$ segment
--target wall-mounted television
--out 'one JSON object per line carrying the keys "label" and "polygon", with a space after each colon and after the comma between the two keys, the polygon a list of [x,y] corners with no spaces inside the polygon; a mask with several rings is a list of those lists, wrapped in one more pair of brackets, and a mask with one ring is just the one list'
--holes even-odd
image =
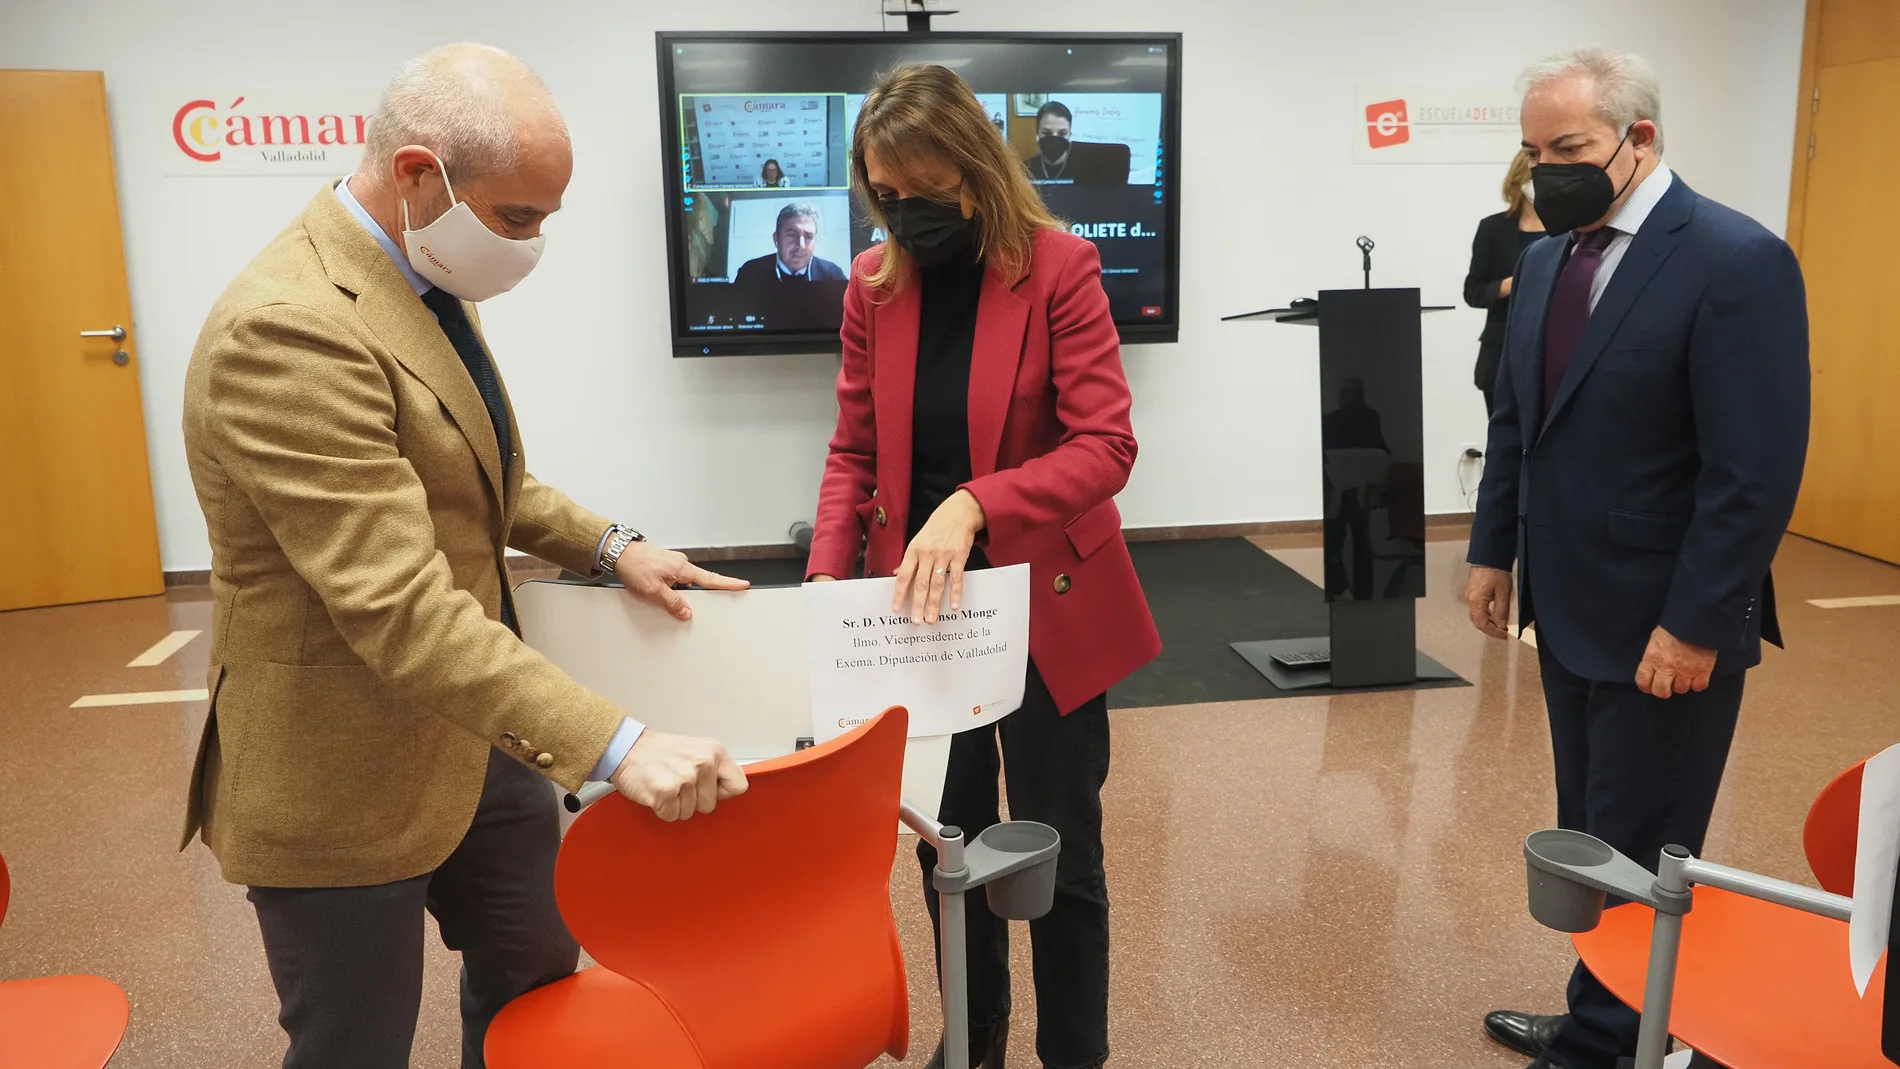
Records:
{"label": "wall-mounted television", "polygon": [[678,356],[836,351],[847,275],[853,256],[883,240],[848,191],[850,134],[865,93],[879,72],[901,63],[940,63],[968,82],[1054,213],[1099,247],[1111,309],[1125,342],[1175,342],[1179,317],[1179,154],[1181,39],[1179,34],[787,33],[660,32],[657,41],[673,343]]}

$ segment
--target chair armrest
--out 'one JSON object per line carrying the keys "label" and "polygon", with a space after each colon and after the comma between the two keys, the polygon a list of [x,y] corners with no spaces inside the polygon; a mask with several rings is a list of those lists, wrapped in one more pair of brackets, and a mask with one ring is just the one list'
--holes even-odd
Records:
{"label": "chair armrest", "polygon": [[568,812],[577,814],[600,799],[614,793],[616,789],[611,782],[595,781],[584,784],[580,792],[564,794],[563,803]]}
{"label": "chair armrest", "polygon": [[[941,853],[945,848],[945,827],[908,802],[900,802],[900,820],[913,831],[930,843]],[[961,833],[957,832],[954,838],[961,839]]]}

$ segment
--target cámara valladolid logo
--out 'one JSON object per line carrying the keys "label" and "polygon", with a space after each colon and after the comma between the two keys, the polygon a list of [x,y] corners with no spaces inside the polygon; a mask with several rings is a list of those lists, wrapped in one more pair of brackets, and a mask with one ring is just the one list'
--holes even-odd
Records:
{"label": "c\u00e1mara valladolid logo", "polygon": [[[169,117],[172,151],[166,171],[167,175],[340,175],[353,170],[363,150],[371,120],[368,106],[353,99],[359,94],[310,92],[294,94],[179,95]],[[348,107],[322,100],[325,96],[350,102]],[[373,94],[361,94],[361,100],[373,102]]]}

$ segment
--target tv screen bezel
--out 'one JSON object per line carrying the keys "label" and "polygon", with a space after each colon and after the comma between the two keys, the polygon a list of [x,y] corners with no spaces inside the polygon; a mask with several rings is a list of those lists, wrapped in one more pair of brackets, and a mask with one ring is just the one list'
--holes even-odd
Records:
{"label": "tv screen bezel", "polygon": [[824,44],[946,40],[1007,44],[1023,42],[1162,45],[1170,49],[1161,127],[1168,160],[1174,162],[1164,198],[1165,236],[1165,315],[1150,323],[1117,323],[1122,344],[1162,344],[1178,342],[1180,314],[1180,202],[1179,198],[1182,43],[1181,33],[932,31],[916,33],[901,31],[661,31],[655,33],[662,147],[660,155],[666,219],[669,331],[676,358],[840,352],[842,346],[836,335],[773,336],[712,339],[683,332],[687,283],[678,267],[684,262],[684,222],[679,207],[686,193],[677,162],[682,151],[677,89],[672,64],[672,48],[682,43],[713,42],[792,44]]}

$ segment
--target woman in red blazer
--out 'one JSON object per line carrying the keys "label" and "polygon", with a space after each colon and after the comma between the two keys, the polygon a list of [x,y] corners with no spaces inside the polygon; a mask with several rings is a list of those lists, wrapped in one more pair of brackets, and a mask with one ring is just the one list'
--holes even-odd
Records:
{"label": "woman in red blazer", "polygon": [[[939,818],[972,835],[998,821],[998,773],[1005,770],[1011,816],[1050,823],[1062,836],[1055,908],[1032,926],[1040,1060],[1051,1069],[1093,1069],[1107,1060],[1108,906],[1103,869],[1100,792],[1110,761],[1106,690],[1159,652],[1160,642],[1128,553],[1113,497],[1125,484],[1137,452],[1129,418],[1131,403],[1095,246],[1068,233],[1047,209],[967,86],[947,68],[921,65],[887,73],[867,96],[853,136],[852,183],[862,205],[892,239],[858,256],[845,297],[839,419],[823,477],[808,570],[813,581],[857,574],[861,546],[865,575],[897,577],[894,609],[931,623],[945,597],[958,609],[965,569],[1028,563],[1031,573],[1030,664],[1023,707],[994,727],[955,736]],[[992,916],[979,896],[968,902],[971,1051],[981,1066],[1002,1066],[1010,1010],[1006,925]],[[927,888],[935,851],[919,843],[928,901],[935,919],[935,898]]]}

